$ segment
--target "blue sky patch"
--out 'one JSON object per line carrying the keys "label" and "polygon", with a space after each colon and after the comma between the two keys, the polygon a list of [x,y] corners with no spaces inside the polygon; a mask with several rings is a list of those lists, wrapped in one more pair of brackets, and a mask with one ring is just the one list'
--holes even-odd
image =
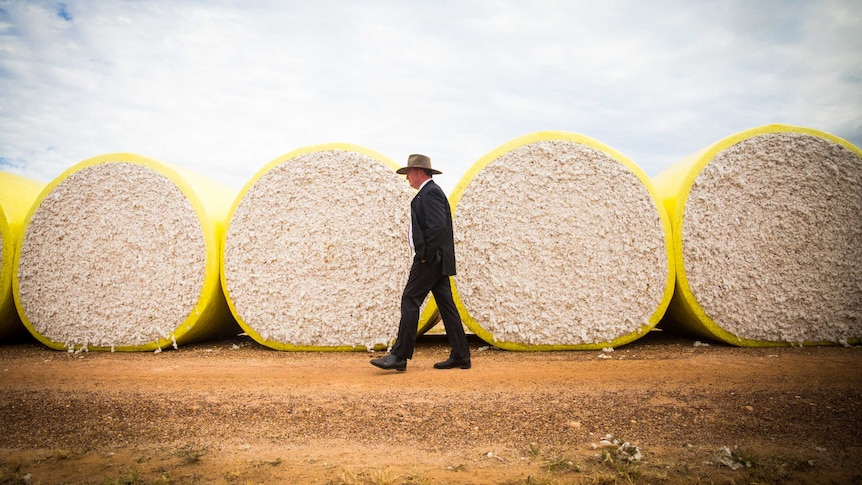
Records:
{"label": "blue sky patch", "polygon": [[71,14],[67,9],[67,5],[64,3],[59,3],[58,5],[57,16],[67,21],[72,21],[73,18]]}

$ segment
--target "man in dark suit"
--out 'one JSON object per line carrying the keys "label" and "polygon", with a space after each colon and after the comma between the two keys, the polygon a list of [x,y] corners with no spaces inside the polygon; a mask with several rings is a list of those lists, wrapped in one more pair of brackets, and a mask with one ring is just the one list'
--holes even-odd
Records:
{"label": "man in dark suit", "polygon": [[442,173],[432,168],[430,158],[423,155],[409,155],[407,166],[397,170],[398,174],[405,175],[411,186],[419,191],[411,203],[410,244],[415,253],[408,279],[402,295],[401,306],[401,318],[396,342],[388,356],[371,360],[371,364],[383,369],[405,371],[407,360],[412,358],[416,341],[420,307],[429,292],[433,294],[442,318],[451,349],[448,360],[434,364],[436,369],[447,369],[456,368],[467,369],[471,367],[470,352],[465,333],[451,292],[450,277],[456,274],[453,230],[451,209],[446,196],[440,187],[433,182],[432,175]]}

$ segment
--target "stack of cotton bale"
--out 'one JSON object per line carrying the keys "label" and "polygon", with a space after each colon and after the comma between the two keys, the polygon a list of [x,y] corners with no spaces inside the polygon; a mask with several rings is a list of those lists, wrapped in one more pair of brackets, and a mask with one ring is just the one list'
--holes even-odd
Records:
{"label": "stack of cotton bale", "polygon": [[0,292],[0,340],[28,334],[21,322],[14,301],[12,288],[15,247],[20,235],[21,225],[27,213],[43,188],[46,184],[5,172],[0,172],[0,228]]}
{"label": "stack of cotton bale", "polygon": [[[246,332],[259,343],[278,350],[316,350],[333,351],[379,349],[390,345],[397,331],[400,314],[400,296],[407,278],[412,257],[408,243],[410,201],[415,194],[403,177],[396,174],[397,164],[370,150],[349,144],[330,144],[302,148],[274,160],[261,169],[242,189],[231,210],[224,245],[222,283],[234,316]],[[433,312],[427,308],[423,313],[427,321]]]}
{"label": "stack of cotton bale", "polygon": [[467,326],[483,339],[498,347],[515,350],[595,349],[618,346],[638,339],[655,326],[664,314],[673,292],[673,263],[668,219],[649,178],[639,167],[611,148],[585,136],[560,132],[541,132],[520,137],[498,148],[475,163],[456,187],[452,195],[458,274],[455,278],[456,302]]}
{"label": "stack of cotton bale", "polygon": [[86,160],[69,169],[45,187],[23,224],[21,244],[15,255],[14,293],[22,320],[31,333],[43,343],[55,349],[140,351],[155,350],[238,330],[231,317],[219,284],[219,245],[226,215],[235,192],[207,178],[134,154],[110,154]]}
{"label": "stack of cotton bale", "polygon": [[858,342],[862,334],[862,152],[847,141],[817,130],[783,125],[770,125],[748,130],[724,139],[677,163],[655,178],[672,220],[678,287],[668,314],[668,325],[739,346],[772,346],[829,344]]}

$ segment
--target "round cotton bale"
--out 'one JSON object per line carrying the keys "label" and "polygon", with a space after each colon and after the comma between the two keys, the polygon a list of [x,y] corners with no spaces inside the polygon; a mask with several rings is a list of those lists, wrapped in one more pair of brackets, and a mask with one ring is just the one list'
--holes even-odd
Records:
{"label": "round cotton bale", "polygon": [[231,319],[219,282],[219,244],[226,214],[235,192],[209,179],[141,156],[123,153],[100,156],[84,161],[67,170],[45,188],[25,219],[21,244],[15,255],[14,294],[24,324],[37,339],[54,349],[138,351],[156,350],[239,330]]}
{"label": "round cotton bale", "polygon": [[21,322],[14,301],[12,286],[15,247],[18,241],[22,224],[27,213],[43,188],[46,184],[6,172],[0,172],[0,230],[0,283],[0,340],[9,339],[28,334],[26,329]]}
{"label": "round cotton bale", "polygon": [[673,293],[673,269],[668,218],[647,175],[631,161],[609,147],[582,135],[559,132],[538,132],[509,141],[475,163],[452,192],[458,273],[455,279],[456,302],[467,326],[487,342],[502,348],[514,350],[570,350],[615,347],[636,340],[654,327],[662,317]]}
{"label": "round cotton bale", "polygon": [[402,177],[395,173],[398,165],[381,155],[362,147],[346,144],[330,144],[302,148],[275,159],[260,170],[242,189],[231,210],[224,246],[222,283],[234,316],[246,332],[259,343],[278,350],[297,350],[348,351],[386,348],[395,336],[400,316],[400,296],[407,278],[412,257],[408,243],[410,201],[415,193]]}
{"label": "round cotton bale", "polygon": [[770,124],[732,135],[675,164],[655,178],[672,220],[678,287],[668,313],[668,328],[679,327],[696,334],[740,346],[766,346],[809,345],[859,342],[862,332],[862,152],[847,141],[814,129]]}

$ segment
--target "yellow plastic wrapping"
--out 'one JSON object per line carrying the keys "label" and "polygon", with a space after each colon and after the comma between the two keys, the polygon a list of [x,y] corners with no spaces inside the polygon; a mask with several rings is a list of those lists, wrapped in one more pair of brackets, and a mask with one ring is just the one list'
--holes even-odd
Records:
{"label": "yellow plastic wrapping", "polygon": [[[520,147],[541,141],[558,140],[568,141],[598,150],[618,162],[635,175],[652,198],[652,204],[661,221],[667,262],[666,275],[661,300],[646,323],[635,330],[607,341],[572,345],[540,344],[529,344],[501,340],[484,328],[481,322],[472,317],[468,308],[466,308],[458,292],[458,275],[453,278],[453,295],[461,317],[467,327],[486,342],[503,349],[521,351],[593,350],[624,345],[639,339],[656,326],[663,316],[673,294],[674,278],[673,256],[670,244],[671,238],[670,225],[667,214],[652,181],[642,169],[623,155],[610,147],[583,135],[556,131],[544,131],[525,135],[510,141],[493,150],[474,163],[457,184],[450,198],[453,209],[453,213],[457,214],[459,202],[473,180],[484,168],[505,154]],[[524,247],[523,251],[530,251],[530,247]]]}
{"label": "yellow plastic wrapping", "polygon": [[426,333],[437,325],[441,321],[441,317],[433,295],[429,294],[426,300],[426,304],[424,308],[422,308],[418,324],[417,335],[421,335]]}
{"label": "yellow plastic wrapping", "polygon": [[[774,133],[799,133],[825,139],[845,147],[862,157],[862,151],[848,142],[825,132],[802,127],[774,124],[746,130],[723,139],[681,160],[653,178],[655,185],[671,220],[673,239],[673,250],[676,272],[676,284],[674,294],[667,312],[667,319],[662,324],[670,329],[677,329],[737,346],[748,347],[766,347],[789,346],[795,343],[746,339],[730,333],[715,322],[702,308],[689,285],[686,263],[683,254],[683,227],[685,223],[684,216],[687,201],[695,180],[704,168],[721,152],[741,142],[760,135]],[[823,345],[831,342],[797,342],[803,345]]]}
{"label": "yellow plastic wrapping", "polygon": [[2,268],[0,268],[0,340],[20,335],[26,335],[26,329],[22,324],[15,305],[12,288],[14,255],[22,224],[27,213],[43,188],[47,184],[5,172],[0,172],[0,250],[2,250]]}
{"label": "yellow plastic wrapping", "polygon": [[[187,170],[135,154],[115,153],[90,158],[75,165],[64,172],[45,187],[28,213],[23,226],[22,239],[26,238],[27,229],[34,214],[42,203],[58,185],[77,172],[104,164],[118,163],[133,164],[150,170],[169,179],[182,193],[193,207],[199,221],[205,245],[204,278],[198,298],[185,320],[168,335],[145,344],[108,346],[87,345],[85,350],[136,351],[151,351],[223,335],[239,330],[231,317],[220,283],[220,267],[222,235],[225,229],[227,213],[236,191],[211,179]],[[40,342],[55,349],[79,350],[80,347],[70,348],[39,333],[30,322],[21,303],[18,276],[22,245],[18,244],[15,255],[15,272],[13,286],[17,306],[25,326]]]}

